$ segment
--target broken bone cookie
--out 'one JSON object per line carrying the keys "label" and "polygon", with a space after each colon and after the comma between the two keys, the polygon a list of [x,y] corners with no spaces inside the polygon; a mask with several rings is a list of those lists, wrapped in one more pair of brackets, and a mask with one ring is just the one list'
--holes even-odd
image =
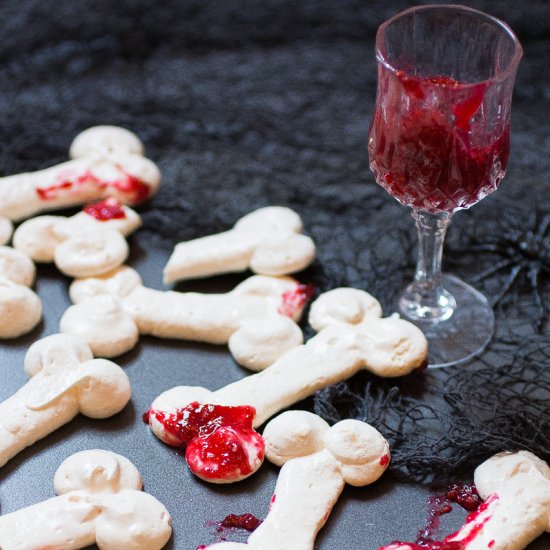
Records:
{"label": "broken bone cookie", "polygon": [[291,209],[277,206],[272,206],[259,209],[241,218],[230,231],[208,236],[177,244],[164,270],[164,279],[166,283],[232,272],[240,272],[249,269],[258,274],[277,276],[295,273],[304,269],[315,259],[315,246],[311,238],[302,234],[303,226],[299,215]]}
{"label": "broken bone cookie", "polygon": [[[500,453],[490,458],[475,469],[474,479],[477,490],[484,501],[477,510],[468,515],[464,525],[456,532],[443,539],[441,547],[459,547],[463,550],[523,550],[532,542],[545,532],[550,532],[550,468],[547,463],[527,451]],[[395,542],[379,550],[417,550],[421,547],[414,543]]]}
{"label": "broken bone cookie", "polygon": [[[201,430],[207,435],[200,440],[200,453],[196,452],[197,446],[194,441],[192,453],[186,450],[186,459],[193,473],[204,479],[218,483],[227,483],[237,481],[254,473],[262,463],[264,450],[262,442],[251,436],[250,429],[258,427],[275,414],[325,387],[348,378],[364,368],[380,376],[402,376],[424,365],[427,354],[427,342],[421,331],[411,323],[397,318],[380,318],[381,308],[377,301],[364,291],[352,289],[338,289],[322,295],[312,304],[309,321],[321,331],[306,343],[290,350],[262,372],[244,378],[212,392],[205,388],[194,386],[180,386],[167,390],[154,400],[147,416],[149,424],[156,436],[169,445],[185,448]],[[209,448],[209,439],[213,440],[212,448],[225,448],[219,441],[226,440],[235,453],[234,468],[220,468],[227,457],[216,456]]]}
{"label": "broken bone cookie", "polygon": [[75,304],[67,309],[60,322],[61,332],[78,335],[87,341],[96,356],[113,357],[131,349],[136,343],[140,333],[158,337],[206,342],[214,344],[227,344],[237,363],[257,371],[274,362],[283,352],[302,343],[303,337],[297,324],[310,294],[307,287],[288,277],[251,276],[226,294],[208,294],[162,291],[144,287],[138,272],[125,266],[100,277],[80,279],[73,282],[70,288],[70,297]]}
{"label": "broken bone cookie", "polygon": [[35,217],[22,223],[16,230],[13,237],[13,246],[26,254],[36,262],[45,263],[53,262],[61,272],[70,277],[83,277],[99,275],[112,270],[121,265],[127,258],[129,251],[128,245],[124,237],[129,235],[142,224],[138,213],[111,197],[102,201],[85,206],[82,211],[71,217],[54,216],[48,215]]}
{"label": "broken bone cookie", "polygon": [[388,443],[374,427],[357,420],[344,420],[331,427],[317,415],[303,411],[288,411],[270,421],[263,432],[266,459],[281,467],[268,516],[250,536],[246,544],[223,542],[208,546],[208,550],[227,550],[248,548],[252,550],[313,550],[317,534],[326,522],[346,483],[356,487],[363,487],[376,481],[385,472],[390,460]]}
{"label": "broken bone cookie", "polygon": [[42,304],[40,299],[30,287],[34,282],[36,270],[34,264],[24,253],[6,246],[0,246],[0,339],[16,338],[31,331],[40,321],[42,316]]}
{"label": "broken bone cookie", "polygon": [[0,543],[3,550],[43,550],[47,548],[69,550],[81,549],[96,544],[102,550],[161,550],[169,540],[172,532],[170,515],[164,506],[157,499],[143,491],[140,473],[132,463],[123,456],[104,450],[87,450],[71,455],[60,465],[55,474],[54,485],[57,496],[31,506],[0,517]]}
{"label": "broken bone cookie", "polygon": [[80,205],[111,196],[126,204],[137,204],[154,194],[160,183],[160,172],[154,163],[143,156],[144,152],[143,145],[136,135],[125,129],[113,126],[97,126],[88,129],[76,136],[70,148],[70,155],[73,160],[42,170],[0,178],[0,214],[14,221],[22,220],[44,211]]}
{"label": "broken bone cookie", "polygon": [[94,359],[91,350],[84,342],[73,336],[58,334],[38,340],[28,349],[24,363],[25,370],[30,380],[13,395],[0,404],[0,467],[19,452],[67,423],[80,413],[90,418],[98,419],[107,418],[121,411],[129,401],[131,393],[130,383],[127,376],[121,368],[113,362],[102,359]]}

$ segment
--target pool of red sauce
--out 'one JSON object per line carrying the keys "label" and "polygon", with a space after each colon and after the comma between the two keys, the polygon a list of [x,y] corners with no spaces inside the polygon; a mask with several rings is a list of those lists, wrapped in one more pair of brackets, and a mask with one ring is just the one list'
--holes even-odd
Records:
{"label": "pool of red sauce", "polygon": [[[400,548],[414,550],[466,550],[468,542],[473,541],[490,516],[481,517],[496,497],[491,497],[484,503],[473,484],[456,483],[447,487],[444,493],[431,496],[428,499],[429,509],[427,526],[419,531],[416,542],[409,542],[395,541],[386,546],[380,548],[379,550],[396,550]],[[452,511],[453,502],[470,512],[463,527],[443,540],[436,540],[436,535],[440,528],[440,517]],[[449,540],[456,537],[465,528],[470,529],[469,534],[458,541]],[[489,543],[489,548],[495,543]]]}
{"label": "pool of red sauce", "polygon": [[150,191],[149,186],[137,177],[125,172],[119,167],[121,175],[118,179],[110,180],[103,180],[95,176],[92,172],[88,170],[81,174],[69,175],[71,174],[63,174],[59,176],[54,184],[46,187],[39,187],[35,190],[39,198],[44,201],[52,200],[61,195],[69,194],[73,191],[78,192],[78,189],[84,186],[92,186],[101,190],[112,189],[127,196],[129,201],[133,203],[138,203],[143,201],[149,197]]}
{"label": "pool of red sauce", "polygon": [[224,529],[230,528],[241,529],[251,532],[258,528],[262,521],[253,515],[249,513],[245,513],[240,515],[230,514],[223,519],[219,526],[220,532]]}
{"label": "pool of red sauce", "polygon": [[143,420],[149,423],[151,416],[154,415],[155,420],[161,423],[165,431],[178,442],[174,445],[185,449],[185,456],[191,470],[201,478],[212,479],[237,479],[253,473],[264,459],[265,444],[261,435],[254,430],[252,425],[256,410],[249,406],[229,406],[194,403],[177,410],[176,414],[166,414],[162,412],[151,410],[144,414]]}

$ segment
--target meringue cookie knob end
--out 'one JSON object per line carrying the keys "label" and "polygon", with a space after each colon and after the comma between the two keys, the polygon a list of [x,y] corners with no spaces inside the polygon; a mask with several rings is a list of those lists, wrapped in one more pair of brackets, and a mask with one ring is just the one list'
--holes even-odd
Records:
{"label": "meringue cookie knob end", "polygon": [[326,433],[325,444],[327,449],[341,464],[341,470],[344,480],[350,485],[360,487],[373,483],[383,474],[390,462],[390,452],[388,442],[375,428],[364,422],[351,419],[346,419],[337,423]]}
{"label": "meringue cookie knob end", "polygon": [[72,335],[62,334],[53,334],[37,341],[32,344],[27,351],[24,360],[24,370],[29,377],[35,376],[39,372],[45,367],[57,361],[62,357],[74,358],[77,362],[81,363],[93,359],[93,355],[90,348],[83,339]]}
{"label": "meringue cookie knob end", "polygon": [[309,322],[314,329],[318,332],[327,327],[339,323],[357,325],[369,319],[375,319],[382,316],[382,309],[380,303],[375,298],[365,291],[358,289],[341,287],[321,294],[312,304],[309,315]]}
{"label": "meringue cookie knob end", "polygon": [[275,315],[269,318],[248,321],[243,323],[238,330],[231,335],[228,342],[229,349],[237,363],[253,371],[260,371],[271,365],[280,357],[288,351],[303,343],[303,335],[299,327],[287,316]]}
{"label": "meringue cookie knob end", "polygon": [[324,439],[326,433],[329,429],[329,424],[315,414],[305,411],[286,411],[270,421],[266,426],[262,435],[265,441],[265,453],[268,460],[277,466],[281,466],[290,460],[315,453],[322,450],[325,446]]}
{"label": "meringue cookie knob end", "polygon": [[112,452],[97,449],[93,449],[75,453],[64,460],[57,470],[54,479],[55,493],[59,495],[78,490],[86,490],[94,492],[116,492],[122,489],[130,489],[141,490],[142,486],[141,477],[136,467],[126,458]]}
{"label": "meringue cookie knob end", "polygon": [[378,322],[364,325],[365,339],[362,343],[365,363],[373,373],[387,377],[396,377],[403,376],[425,365],[428,353],[428,344],[425,336],[421,330],[413,324],[402,319],[390,317],[378,320]]}
{"label": "meringue cookie knob end", "polygon": [[0,339],[9,339],[18,337],[28,333],[39,324],[42,317],[42,304],[39,298],[32,290],[25,286],[14,283],[6,279],[0,278]]}
{"label": "meringue cookie knob end", "polygon": [[136,344],[139,338],[139,329],[129,313],[125,311],[119,301],[111,295],[100,295],[94,298],[85,299],[81,302],[69,307],[63,315],[60,321],[60,332],[76,336],[86,341],[95,356],[106,357],[116,357],[132,349]]}
{"label": "meringue cookie knob end", "polygon": [[131,396],[131,386],[127,375],[116,364],[104,359],[93,359],[85,364],[89,372],[87,383],[78,385],[78,395],[79,409],[82,414],[90,418],[108,418],[121,411],[129,401]]}
{"label": "meringue cookie knob end", "polygon": [[257,273],[275,276],[295,273],[303,270],[309,266],[315,258],[316,252],[316,248],[314,243],[311,238],[305,235],[297,233],[293,233],[280,237],[274,235],[265,239],[260,246],[257,247],[250,258],[250,269]]}
{"label": "meringue cookie knob end", "polygon": [[102,155],[121,152],[139,155],[144,155],[144,146],[140,139],[132,132],[126,129],[120,127],[109,125],[99,125],[87,129],[78,134],[74,139],[70,147],[69,154],[70,158],[77,158],[89,156],[91,152]]}
{"label": "meringue cookie knob end", "polygon": [[237,221],[234,227],[240,230],[252,231],[263,230],[268,230],[276,233],[282,230],[286,232],[301,232],[303,228],[301,217],[294,211],[289,208],[280,206],[268,206],[256,210],[244,216]]}

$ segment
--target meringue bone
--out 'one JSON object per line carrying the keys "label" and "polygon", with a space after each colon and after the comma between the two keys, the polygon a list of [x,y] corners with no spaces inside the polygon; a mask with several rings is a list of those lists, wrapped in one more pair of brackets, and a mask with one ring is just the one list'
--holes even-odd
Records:
{"label": "meringue bone", "polygon": [[357,420],[344,420],[331,427],[317,415],[303,411],[287,411],[268,423],[263,434],[266,445],[266,457],[272,462],[282,467],[277,482],[270,510],[265,520],[249,537],[247,544],[220,543],[209,546],[208,550],[227,550],[246,547],[250,550],[313,550],[316,536],[327,520],[346,483],[359,487],[375,482],[383,473],[389,464],[389,445],[379,432],[369,425]]}
{"label": "meringue bone", "polygon": [[135,466],[123,456],[105,450],[88,450],[71,455],[59,467],[54,478],[54,486],[58,496],[34,505],[0,517],[0,543],[3,550],[41,550],[45,548],[62,548],[66,550],[80,549],[95,544],[102,550],[160,550],[169,540],[172,532],[170,515],[164,506],[152,496],[142,492],[141,476]]}
{"label": "meringue bone", "polygon": [[244,271],[250,269],[257,274],[276,276],[291,274],[305,269],[315,258],[315,245],[310,238],[302,234],[303,226],[299,215],[291,209],[277,206],[272,206],[259,209],[241,218],[231,230],[215,235],[208,236],[177,244],[164,270],[164,279],[166,283],[224,273]]}
{"label": "meringue bone", "polygon": [[[160,172],[154,163],[143,156],[143,145],[136,135],[125,129],[113,126],[97,126],[87,129],[75,137],[70,149],[70,155],[73,160],[42,170],[0,178],[0,215],[15,221],[22,220],[43,211],[79,205],[95,200],[111,196],[126,204],[135,204],[155,193],[160,183]],[[139,191],[127,183],[132,179],[139,182]],[[122,179],[126,181],[121,185],[115,184]]]}
{"label": "meringue bone", "polygon": [[13,237],[13,244],[15,248],[22,251],[35,261],[45,263],[53,262],[60,271],[69,277],[82,277],[99,275],[112,270],[121,265],[128,258],[129,249],[125,237],[137,229],[142,224],[138,214],[127,206],[120,205],[125,217],[101,221],[82,211],[71,217],[66,217],[46,215],[33,218],[22,223],[16,230]]}
{"label": "meringue bone", "polygon": [[24,253],[6,246],[0,246],[0,339],[16,338],[31,331],[40,321],[42,317],[42,304],[40,299],[34,291],[29,288],[34,282],[36,270],[34,264]]}
{"label": "meringue bone", "polygon": [[[309,321],[317,325],[319,317],[329,324],[306,343],[290,350],[262,372],[246,377],[212,392],[199,386],[177,386],[162,393],[152,402],[151,411],[166,416],[173,415],[193,402],[207,404],[233,406],[246,405],[254,407],[256,414],[253,423],[254,428],[260,426],[273,415],[325,387],[348,378],[364,368],[382,376],[402,376],[423,365],[427,355],[427,342],[421,331],[411,323],[400,319],[378,317],[381,310],[375,299],[363,291],[352,289],[338,289],[322,295],[312,304]],[[340,300],[334,300],[334,296],[339,296],[350,302],[356,301],[357,309],[363,311],[364,317],[360,320],[354,317],[353,322],[343,322],[339,311],[331,314],[331,304],[340,304]],[[173,444],[172,438],[157,419],[157,414],[149,414],[149,423],[155,435],[168,444]]]}
{"label": "meringue bone", "polygon": [[474,481],[480,495],[485,501],[480,510],[477,518],[468,522],[455,534],[444,540],[451,542],[468,540],[467,550],[522,550],[543,533],[550,532],[550,466],[527,450],[513,453],[500,453],[490,458],[475,469]]}
{"label": "meringue bone", "polygon": [[61,332],[76,335],[85,339],[96,355],[111,357],[132,349],[141,333],[159,337],[198,341],[216,344],[229,344],[229,348],[238,363],[251,369],[258,370],[267,366],[289,349],[303,343],[302,332],[296,324],[301,315],[303,307],[295,309],[293,320],[279,312],[284,294],[292,291],[300,285],[289,277],[252,276],[226,294],[183,293],[172,291],[161,291],[144,287],[136,271],[125,266],[99,277],[80,279],[73,282],[70,289],[71,299],[75,304],[66,311],[61,320]]}
{"label": "meringue bone", "polygon": [[[0,467],[22,450],[54,431],[71,420],[80,413],[91,418],[101,419],[109,417],[121,411],[130,399],[131,390],[128,377],[118,365],[103,359],[94,359],[91,350],[84,342],[72,336],[57,334],[42,339],[31,345],[25,357],[25,371],[31,379],[12,396],[0,404]],[[4,547],[0,538],[0,546]]]}

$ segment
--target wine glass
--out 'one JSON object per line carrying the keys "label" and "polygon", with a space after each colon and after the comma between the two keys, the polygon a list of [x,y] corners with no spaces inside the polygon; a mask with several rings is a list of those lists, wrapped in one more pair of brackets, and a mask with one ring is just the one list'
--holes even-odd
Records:
{"label": "wine glass", "polygon": [[419,256],[414,280],[398,298],[399,312],[424,330],[429,343],[429,366],[447,366],[466,360],[483,350],[494,332],[494,317],[492,309],[483,295],[456,277],[441,273],[441,260],[445,232],[455,211],[468,208],[496,190],[505,173],[509,155],[511,98],[515,76],[523,51],[518,39],[507,25],[493,17],[471,8],[455,5],[425,5],[411,8],[398,14],[381,25],[377,33],[378,91],[368,144],[370,165],[377,182],[402,204],[411,206],[419,236]]}

